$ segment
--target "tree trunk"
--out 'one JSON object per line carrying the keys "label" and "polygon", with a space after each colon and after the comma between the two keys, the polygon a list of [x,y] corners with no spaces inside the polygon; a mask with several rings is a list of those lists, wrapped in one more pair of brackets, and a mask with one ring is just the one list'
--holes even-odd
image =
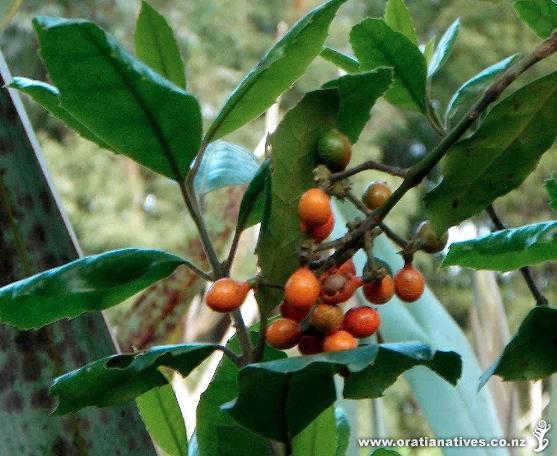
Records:
{"label": "tree trunk", "polygon": [[[72,455],[154,455],[155,451],[134,406],[103,409],[89,409],[78,414],[61,417],[49,416],[54,401],[48,394],[48,387],[55,377],[115,351],[109,331],[100,313],[91,313],[70,322],[66,321],[55,324],[41,330],[20,332],[8,327],[0,326],[0,454],[18,456]],[[0,88],[0,286],[67,262],[78,257],[78,247],[55,198],[41,161],[37,142],[17,94]],[[2,86],[12,79],[0,53],[0,82]]]}

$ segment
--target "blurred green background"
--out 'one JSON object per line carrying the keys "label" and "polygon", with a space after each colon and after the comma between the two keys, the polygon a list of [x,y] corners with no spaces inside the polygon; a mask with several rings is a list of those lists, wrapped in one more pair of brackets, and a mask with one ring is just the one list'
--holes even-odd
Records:
{"label": "blurred green background", "polygon": [[[34,104],[26,103],[40,140],[48,167],[84,251],[89,254],[126,246],[143,246],[183,252],[196,232],[184,210],[175,184],[81,139]],[[294,0],[151,0],[151,4],[165,15],[175,30],[185,60],[189,89],[200,98],[206,123],[212,119],[230,91],[276,39],[282,23],[291,25],[299,15],[319,2]],[[454,52],[445,68],[434,78],[432,90],[437,105],[442,113],[455,88],[484,68],[510,55],[531,49],[537,41],[535,35],[519,22],[510,3],[473,0],[409,0],[408,4],[421,42],[425,43],[433,36],[439,38],[454,19],[461,17],[461,29]],[[94,19],[132,49],[134,25],[140,2],[131,0],[51,1],[26,0],[2,38],[1,46],[13,74],[44,80],[47,76],[37,54],[37,45],[31,25],[31,17],[40,14]],[[381,101],[374,109],[374,114],[361,141],[355,147],[354,164],[370,158],[379,159],[393,165],[408,166],[417,160],[438,139],[422,117],[405,113]],[[475,342],[470,325],[476,281],[472,273],[458,268],[438,269],[439,258],[420,255],[418,261],[432,288],[449,311]],[[552,149],[545,156],[536,172],[518,189],[494,204],[506,224],[514,226],[552,218],[542,181],[557,169],[557,154]],[[402,438],[429,434],[429,429],[403,380],[388,391],[385,403],[386,425],[390,435]],[[365,17],[382,15],[385,2],[381,0],[351,0],[342,9],[331,30],[329,45],[349,53],[348,35],[351,27]],[[533,304],[533,300],[517,272],[496,275],[512,333]],[[280,101],[281,114],[305,93],[339,74],[330,63],[318,58],[306,74]],[[422,218],[421,195],[416,191],[404,199],[390,217],[389,225],[404,236]],[[211,233],[218,233],[228,196],[227,190],[207,195],[205,206]],[[265,123],[263,117],[227,139],[253,150],[264,133]],[[547,264],[534,269],[535,280],[551,301],[555,302],[557,266]],[[372,435],[370,407],[364,401],[360,406],[360,436]],[[480,216],[453,236],[484,231],[490,228],[487,218]],[[370,180],[384,177],[370,171],[354,180],[358,193]],[[255,270],[251,252],[244,252],[244,262],[237,270],[246,275]],[[519,385],[522,414],[527,412],[528,398],[526,385]],[[530,77],[541,73],[557,61],[553,58],[536,69]],[[415,450],[413,454],[441,454],[433,450]],[[428,185],[435,182],[435,171]]]}

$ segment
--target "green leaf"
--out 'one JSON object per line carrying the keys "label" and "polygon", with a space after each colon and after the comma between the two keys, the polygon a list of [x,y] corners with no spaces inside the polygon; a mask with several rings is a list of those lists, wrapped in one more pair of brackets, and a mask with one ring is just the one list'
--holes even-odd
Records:
{"label": "green leaf", "polygon": [[350,373],[345,380],[344,397],[351,399],[372,398],[382,396],[384,390],[393,383],[400,374],[414,366],[423,365],[434,371],[454,385],[460,376],[461,364],[460,357],[454,352],[434,352],[423,344],[410,342],[398,344],[367,345],[348,351],[290,358],[283,360],[252,364],[241,369],[238,378],[239,395],[235,400],[223,406],[240,424],[266,437],[282,441],[291,438],[304,429],[336,400],[334,375],[346,369]]}
{"label": "green leaf", "polygon": [[167,253],[153,250],[124,249],[83,258],[0,288],[0,322],[23,329],[35,329],[65,318],[69,319],[74,318],[85,312],[103,310],[118,304],[159,280],[168,276],[185,261],[180,258]]}
{"label": "green leaf", "polygon": [[212,143],[208,146],[203,157],[200,167],[196,175],[194,184],[196,192],[203,195],[218,189],[230,186],[248,184],[253,178],[259,169],[259,165],[253,153],[250,152],[240,146],[219,140]]}
{"label": "green leaf", "polygon": [[458,265],[464,267],[501,271],[508,271],[546,261],[552,261],[557,260],[557,222],[544,222],[511,229],[504,229],[482,237],[466,241],[451,243],[448,253],[443,262],[443,266]]}
{"label": "green leaf", "polygon": [[[223,357],[208,387],[201,396],[197,412],[197,427],[196,432],[200,455],[207,456],[261,456],[269,454],[267,442],[262,437],[239,425],[233,420],[231,416],[220,409],[221,405],[235,398],[239,394],[236,381],[239,370],[228,358]],[[265,346],[264,360],[268,361],[286,358],[284,353]],[[240,349],[236,336],[226,345],[230,349],[235,351]],[[257,333],[252,333],[253,339]]]}
{"label": "green leaf", "polygon": [[[298,105],[287,113],[277,129],[270,138],[272,148],[271,177],[271,197],[268,203],[268,223],[263,223],[257,247],[258,260],[262,275],[270,282],[284,283],[288,277],[299,265],[297,254],[298,247],[302,239],[297,214],[298,200],[302,193],[314,185],[312,172],[318,163],[316,148],[317,141],[324,132],[335,127],[339,102],[336,90],[328,89],[307,94]],[[276,290],[265,288],[257,291],[258,304],[264,310],[271,310],[279,304],[283,294]]]}
{"label": "green leaf", "polygon": [[325,46],[320,53],[321,57],[337,66],[343,70],[348,73],[355,73],[359,71],[359,63],[354,57],[329,47]]}
{"label": "green leaf", "polygon": [[292,438],[292,456],[336,456],[336,427],[334,406],[330,406],[315,419],[302,431]]}
{"label": "green leaf", "polygon": [[519,54],[514,54],[497,63],[486,68],[476,75],[467,81],[455,92],[446,109],[445,118],[447,125],[452,126],[466,114],[473,104],[478,98],[499,75],[517,61]]}
{"label": "green leaf", "polygon": [[369,456],[399,456],[401,455],[397,452],[393,450],[389,450],[382,448],[376,450]]}
{"label": "green leaf", "polygon": [[531,310],[520,326],[516,334],[505,348],[501,356],[490,368],[485,371],[480,380],[479,388],[483,387],[492,375],[498,375],[505,381],[514,381],[539,380],[557,372],[557,358],[554,353],[557,345],[557,309],[538,306]]}
{"label": "green leaf", "polygon": [[426,87],[427,71],[425,58],[416,45],[405,36],[392,30],[383,20],[379,19],[368,18],[353,28],[349,37],[356,56],[360,62],[362,70],[372,70],[382,66],[392,67],[394,71],[395,82],[386,95],[387,100],[397,106],[407,109],[425,112],[426,108]]}
{"label": "green leaf", "polygon": [[520,0],[515,2],[514,7],[517,14],[523,22],[527,24],[540,38],[547,38],[557,26],[557,4],[552,0]]}
{"label": "green leaf", "polygon": [[328,33],[328,29],[338,9],[347,0],[331,0],[312,10],[297,22],[284,37],[273,46],[263,58],[242,81],[232,93],[209,129],[206,136],[208,140],[216,139],[234,131],[263,113],[270,105],[304,73],[306,68],[321,51]]}
{"label": "green leaf", "polygon": [[49,84],[39,81],[37,81],[22,77],[14,77],[13,81],[9,85],[10,88],[16,89],[28,95],[36,102],[42,106],[53,115],[65,123],[69,127],[74,130],[80,135],[86,139],[91,141],[103,148],[107,149],[111,148],[103,140],[98,137],[90,130],[82,124],[67,111],[60,106],[59,93],[57,88]]}
{"label": "green leaf", "polygon": [[342,408],[336,406],[335,411],[336,433],[336,449],[335,456],[346,456],[348,449],[350,441],[351,428],[350,423],[346,414]]}
{"label": "green leaf", "polygon": [[93,23],[86,21],[44,17],[37,17],[34,22],[41,46],[41,54],[53,82],[59,89],[61,106],[117,153],[125,154],[143,165],[172,179],[183,180],[200,146],[202,125],[199,104],[193,96],[163,78],[122,48],[113,37],[107,34]]}
{"label": "green leaf", "polygon": [[392,78],[392,71],[387,68],[380,68],[374,71],[346,75],[339,78],[324,85],[324,88],[336,88],[340,99],[340,104],[337,116],[337,128],[345,134],[353,144],[357,142],[359,136],[370,118],[370,110],[380,96],[382,96],[391,84]]}
{"label": "green leaf", "polygon": [[137,56],[145,63],[158,73],[179,87],[185,89],[186,87],[186,81],[183,61],[173,32],[165,18],[146,2],[142,0],[142,5],[136,26],[135,37],[135,47]]}
{"label": "green leaf", "polygon": [[415,44],[418,44],[416,33],[411,16],[404,0],[388,0],[386,5],[384,18],[386,23],[391,29],[404,35]]}
{"label": "green leaf", "polygon": [[557,72],[539,79],[523,87],[499,103],[491,110],[473,135],[457,143],[448,151],[443,168],[443,181],[425,196],[425,200],[427,217],[440,232],[478,213],[497,198],[518,187],[535,168],[542,155],[553,143],[557,134]]}
{"label": "green leaf", "polygon": [[185,377],[218,348],[216,344],[184,344],[154,347],[143,352],[132,354],[113,355],[93,362],[57,378],[50,389],[50,394],[59,398],[59,403],[54,412],[58,414],[64,414],[77,411],[90,406],[104,407],[126,403],[142,395],[149,390],[168,384],[167,379],[158,369],[164,366],[175,370]]}
{"label": "green leaf", "polygon": [[[275,283],[284,283],[288,277],[299,265],[297,257],[298,247],[302,239],[297,214],[297,206],[300,196],[308,189],[314,186],[313,171],[318,164],[316,145],[322,134],[332,128],[342,129],[353,138],[357,138],[369,117],[369,111],[376,99],[380,90],[384,90],[388,84],[389,70],[381,69],[374,72],[348,75],[327,84],[328,88],[307,94],[295,108],[288,112],[275,132],[270,138],[270,144],[272,148],[271,177],[271,196],[268,206],[270,211],[268,222],[263,224],[257,248],[258,259],[262,274],[269,281]],[[283,296],[279,291],[267,288],[257,292],[258,305],[266,311],[276,307]]]}
{"label": "green leaf", "polygon": [[239,211],[237,226],[242,230],[246,229],[262,221],[265,204],[265,200],[268,196],[265,191],[265,181],[270,178],[270,159],[264,161],[249,184],[243,196]]}
{"label": "green leaf", "polygon": [[441,38],[435,49],[428,67],[428,76],[430,78],[438,72],[444,65],[452,53],[453,49],[460,27],[460,19],[456,19],[449,27]]}
{"label": "green leaf", "polygon": [[548,193],[549,197],[549,204],[553,211],[557,214],[557,175],[551,175],[545,182],[546,189]]}
{"label": "green leaf", "polygon": [[436,45],[436,37],[434,36],[430,38],[430,39],[425,45],[423,49],[423,54],[427,64],[429,66],[430,63],[434,53]]}
{"label": "green leaf", "polygon": [[174,392],[170,384],[166,384],[152,389],[139,396],[136,401],[141,417],[151,437],[157,445],[169,456],[186,456],[188,451],[187,435],[183,417]]}

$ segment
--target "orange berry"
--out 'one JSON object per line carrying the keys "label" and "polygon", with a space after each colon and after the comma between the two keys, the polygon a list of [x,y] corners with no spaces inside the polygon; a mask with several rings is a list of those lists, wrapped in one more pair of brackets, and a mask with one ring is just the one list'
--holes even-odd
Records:
{"label": "orange berry", "polygon": [[327,336],[324,341],[323,346],[325,352],[332,352],[348,350],[356,348],[358,344],[357,340],[348,332],[344,330],[339,330],[332,334]]}
{"label": "orange berry", "polygon": [[323,225],[327,223],[332,214],[332,211],[329,196],[321,190],[317,188],[313,188],[306,191],[300,198],[298,206],[298,213],[300,221],[309,229]]}
{"label": "orange berry", "polygon": [[309,331],[302,334],[302,335],[298,343],[298,348],[301,354],[306,355],[312,355],[317,354],[323,352],[323,336],[318,333]]}
{"label": "orange berry", "polygon": [[355,337],[360,338],[368,337],[376,332],[380,325],[380,314],[375,310],[366,306],[362,306],[348,310],[344,317],[343,328]]}
{"label": "orange berry", "polygon": [[353,296],[357,289],[357,288],[361,286],[363,282],[361,278],[352,276],[345,274],[335,273],[322,280],[322,287],[320,295],[323,302],[330,304],[339,304],[348,301]]}
{"label": "orange berry", "polygon": [[352,259],[349,259],[339,267],[339,272],[341,272],[346,274],[353,275],[352,276],[356,274],[356,270],[355,265]]}
{"label": "orange berry", "polygon": [[284,287],[286,302],[291,306],[308,310],[313,306],[319,297],[320,287],[320,283],[315,274],[306,267],[302,267],[294,272],[287,281]]}
{"label": "orange berry", "polygon": [[343,322],[344,317],[343,312],[340,308],[333,305],[325,304],[318,304],[312,313],[311,322],[313,328],[324,334],[329,334],[334,332],[340,328]]}
{"label": "orange berry", "polygon": [[212,284],[206,295],[206,302],[209,307],[215,311],[224,313],[238,309],[244,301],[250,289],[248,282],[242,282],[229,278],[221,278]]}
{"label": "orange berry", "polygon": [[396,295],[402,300],[408,302],[413,302],[417,300],[422,296],[425,286],[425,281],[423,275],[413,267],[411,263],[406,263],[402,269],[394,277]]}
{"label": "orange berry", "polygon": [[362,196],[362,200],[367,207],[372,210],[376,209],[384,204],[388,200],[392,193],[386,182],[381,181],[377,181],[369,184],[366,188]]}
{"label": "orange berry", "polygon": [[300,331],[298,325],[295,321],[289,319],[283,318],[274,321],[266,330],[266,339],[269,345],[275,348],[283,350],[294,347],[298,342],[300,338]]}
{"label": "orange berry", "polygon": [[389,301],[393,297],[394,293],[394,282],[393,278],[389,275],[385,275],[383,278],[372,282],[369,282],[363,285],[363,292],[368,301],[374,304],[383,304]]}
{"label": "orange berry", "polygon": [[308,314],[308,310],[303,308],[295,307],[285,302],[283,302],[279,307],[280,314],[284,317],[298,322],[302,321]]}
{"label": "orange berry", "polygon": [[334,216],[332,213],[328,220],[325,224],[312,228],[308,230],[306,226],[301,222],[302,232],[306,233],[318,242],[325,240],[332,232],[334,228],[335,220]]}

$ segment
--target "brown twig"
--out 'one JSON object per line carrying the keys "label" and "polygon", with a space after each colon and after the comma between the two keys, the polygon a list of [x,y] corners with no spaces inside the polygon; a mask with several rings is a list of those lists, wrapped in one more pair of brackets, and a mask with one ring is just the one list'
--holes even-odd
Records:
{"label": "brown twig", "polygon": [[339,172],[331,174],[330,179],[333,182],[341,180],[352,176],[366,170],[375,170],[387,173],[388,174],[404,178],[406,174],[407,170],[403,168],[391,166],[380,163],[373,160],[369,160],[361,164],[349,169]]}
{"label": "brown twig", "polygon": [[[534,280],[531,269],[526,266],[519,269],[531,293],[536,301],[537,305],[542,306],[548,306],[549,302],[537,286]],[[498,215],[494,209],[493,205],[489,205],[486,209],[486,211],[497,230],[503,230],[507,228]]]}

